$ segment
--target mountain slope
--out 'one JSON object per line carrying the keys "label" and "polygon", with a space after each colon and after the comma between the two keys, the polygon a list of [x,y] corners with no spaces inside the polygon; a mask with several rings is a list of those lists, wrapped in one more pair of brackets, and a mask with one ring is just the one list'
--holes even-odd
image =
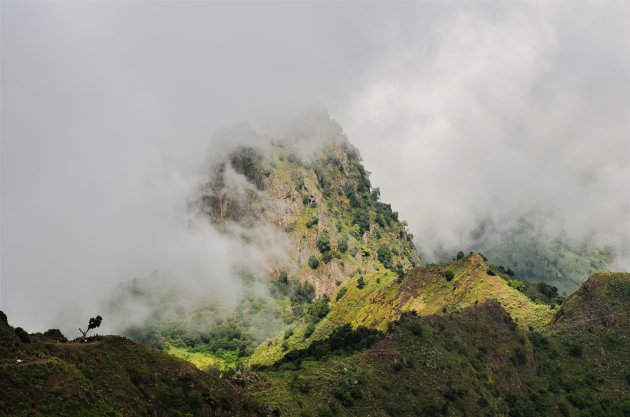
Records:
{"label": "mountain slope", "polygon": [[[372,186],[357,149],[350,144],[338,125],[325,113],[315,117],[314,126],[273,139],[259,134],[244,124],[218,133],[227,142],[225,153],[216,157],[207,181],[200,189],[193,208],[222,233],[255,248],[252,255],[256,259],[242,259],[237,272],[244,292],[237,308],[226,314],[212,306],[212,301],[196,303],[195,308],[183,309],[184,313],[129,330],[130,336],[192,361],[202,367],[216,365],[224,371],[234,368],[240,360],[245,360],[265,338],[291,333],[308,333],[323,312],[309,313],[315,304],[327,309],[327,297],[335,293],[340,284],[359,275],[373,273],[401,276],[418,264],[420,260],[405,223],[389,205],[380,201],[380,191]],[[127,299],[143,301],[144,287],[129,286],[124,295]],[[161,304],[151,318],[164,316]]]}
{"label": "mountain slope", "polygon": [[451,313],[490,300],[496,300],[507,312],[517,325],[525,329],[540,329],[549,323],[554,312],[548,304],[534,302],[523,293],[511,287],[506,279],[493,271],[494,267],[487,265],[480,254],[472,254],[465,258],[445,264],[418,267],[401,277],[389,271],[361,274],[341,283],[330,304],[330,311],[317,325],[311,335],[305,336],[306,325],[296,329],[286,342],[281,335],[268,343],[261,344],[249,360],[251,366],[270,365],[278,361],[291,349],[304,349],[315,341],[326,337],[338,327],[349,324],[354,328],[362,326],[384,331],[405,312],[413,312],[419,315],[431,315]]}
{"label": "mountain slope", "polygon": [[148,416],[242,416],[255,415],[253,403],[238,389],[226,381],[207,373],[200,372],[189,363],[121,337],[111,336],[90,338],[88,343],[66,342],[58,331],[50,331],[43,335],[30,335],[9,326],[3,313],[0,313],[0,333],[2,344],[0,359],[0,415],[7,416]]}
{"label": "mountain slope", "polygon": [[317,139],[315,147],[302,136],[271,140],[242,125],[221,133],[228,137],[253,137],[250,145],[237,147],[217,164],[199,199],[198,209],[220,228],[228,233],[235,224],[240,226],[239,231],[258,225],[271,225],[288,236],[291,243],[289,264],[270,265],[270,270],[286,269],[300,281],[312,284],[318,296],[334,293],[337,283],[358,272],[368,272],[387,269],[404,272],[420,261],[405,223],[400,220],[389,204],[380,202],[380,191],[370,185],[369,175],[362,166],[359,151],[350,144],[338,125],[325,115],[317,122],[324,126],[326,135]]}
{"label": "mountain slope", "polygon": [[575,294],[563,300],[554,286],[521,281],[509,268],[488,264],[485,256],[474,253],[443,264],[421,266],[411,236],[390,206],[381,202],[378,189],[372,187],[357,151],[346,140],[339,127],[326,116],[315,147],[310,147],[301,135],[271,140],[242,125],[221,133],[227,138],[249,138],[218,160],[196,203],[196,209],[224,233],[249,242],[266,236],[264,251],[273,253],[258,270],[243,272],[244,296],[235,310],[223,317],[203,304],[167,323],[143,330],[149,342],[208,369],[220,368],[223,375],[243,386],[275,416],[373,415],[378,416],[435,415],[566,416],[630,416],[628,397],[630,377],[624,370],[629,367],[627,291],[628,274],[596,275]]}
{"label": "mountain slope", "polygon": [[[342,349],[313,349],[299,356],[295,355],[249,380],[247,387],[259,399],[284,416],[351,416],[360,415],[383,416],[468,416],[487,415],[528,416],[630,416],[630,349],[628,327],[630,305],[626,302],[630,283],[630,274],[602,274],[594,276],[560,308],[553,323],[534,331],[517,325],[499,302],[490,299],[450,313],[422,316],[403,314],[375,344],[351,345]],[[579,313],[582,318],[576,323],[567,316]]]}

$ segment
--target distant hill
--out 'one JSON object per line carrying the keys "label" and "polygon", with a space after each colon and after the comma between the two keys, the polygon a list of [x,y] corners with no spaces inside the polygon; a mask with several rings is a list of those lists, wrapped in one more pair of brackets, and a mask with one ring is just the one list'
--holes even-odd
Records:
{"label": "distant hill", "polygon": [[610,269],[614,263],[613,252],[609,249],[598,247],[588,240],[576,243],[562,235],[554,234],[537,225],[540,220],[538,214],[532,214],[528,217],[521,217],[512,225],[508,227],[496,225],[490,222],[483,222],[472,234],[471,250],[481,251],[488,255],[495,263],[504,265],[512,269],[521,277],[529,281],[542,281],[557,287],[563,292],[569,293],[575,290],[592,274]]}

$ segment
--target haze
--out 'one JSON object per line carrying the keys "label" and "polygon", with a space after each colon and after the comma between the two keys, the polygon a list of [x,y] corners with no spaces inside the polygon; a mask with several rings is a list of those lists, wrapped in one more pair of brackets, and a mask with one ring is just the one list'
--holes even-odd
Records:
{"label": "haze", "polygon": [[381,3],[36,2],[1,2],[1,187],[1,259],[0,306],[15,324],[33,331],[62,326],[73,329],[97,313],[103,297],[118,283],[159,270],[205,282],[204,293],[228,299],[239,291],[229,271],[243,254],[231,240],[220,236],[211,227],[191,225],[187,206],[209,160],[223,152],[225,144],[212,142],[215,130],[246,120],[261,132],[310,103],[322,103],[360,150],[382,197],[406,220],[424,259],[435,259],[439,251],[467,248],[471,233],[484,219],[506,225],[529,213],[537,213],[551,234],[563,233],[572,240],[591,239],[599,245],[614,247],[618,269],[630,269],[630,107],[630,9],[626,1],[512,1]]}

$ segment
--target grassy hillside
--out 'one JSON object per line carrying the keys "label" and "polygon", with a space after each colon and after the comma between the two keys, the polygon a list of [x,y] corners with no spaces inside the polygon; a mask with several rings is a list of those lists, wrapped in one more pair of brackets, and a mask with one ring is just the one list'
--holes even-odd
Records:
{"label": "grassy hillside", "polygon": [[405,312],[413,312],[422,316],[452,313],[488,300],[497,300],[518,326],[524,329],[541,329],[551,321],[553,313],[552,307],[540,300],[533,301],[513,283],[519,281],[499,271],[496,267],[486,264],[481,255],[472,254],[467,257],[446,264],[418,267],[403,276],[387,271],[359,274],[341,283],[330,302],[329,313],[320,321],[309,335],[305,336],[306,324],[298,328],[287,338],[281,335],[259,346],[248,361],[251,366],[270,365],[279,360],[290,350],[306,348],[312,342],[326,337],[338,327],[349,324],[354,328],[362,326],[384,331]]}
{"label": "grassy hillside", "polygon": [[[531,300],[549,292],[525,294],[532,289],[524,287],[496,267],[487,264],[476,253],[450,263],[419,268],[401,278],[391,272],[365,274],[362,286],[357,276],[341,284],[337,293],[346,292],[338,299],[312,299],[304,304],[304,323],[279,336],[281,353],[269,365],[252,367],[236,366],[225,379],[196,370],[192,365],[120,337],[94,337],[87,343],[66,342],[56,330],[34,336],[9,326],[0,314],[0,416],[92,415],[131,416],[261,415],[270,416],[514,416],[630,416],[630,273],[597,273],[558,307]],[[310,331],[308,323],[317,323]]]}
{"label": "grassy hillside", "polygon": [[[627,302],[630,274],[606,274],[593,277],[559,309],[553,323],[535,330],[518,326],[499,301],[489,300],[448,313],[419,317],[414,313],[403,314],[383,335],[380,341],[363,350],[355,346],[345,350],[319,349],[297,355],[249,378],[248,389],[283,416],[467,416],[490,415],[525,416],[630,416],[630,351],[629,334],[630,306]],[[579,313],[581,318],[577,322],[567,316]]]}
{"label": "grassy hillside", "polygon": [[90,338],[88,343],[66,342],[54,332],[41,335],[29,335],[8,325],[5,314],[0,314],[0,333],[2,344],[0,360],[0,416],[229,416],[256,415],[254,403],[237,388],[228,382],[208,373],[202,373],[189,363],[121,337],[111,336]]}

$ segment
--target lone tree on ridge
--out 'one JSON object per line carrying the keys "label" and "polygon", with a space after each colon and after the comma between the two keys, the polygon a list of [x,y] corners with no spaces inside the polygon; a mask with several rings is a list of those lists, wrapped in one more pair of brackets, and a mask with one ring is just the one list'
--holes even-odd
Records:
{"label": "lone tree on ridge", "polygon": [[92,329],[98,328],[102,322],[102,318],[99,314],[96,318],[90,318],[88,326],[86,330],[84,332],[81,328],[77,329],[81,332],[82,336],[82,340],[85,341],[87,333]]}

